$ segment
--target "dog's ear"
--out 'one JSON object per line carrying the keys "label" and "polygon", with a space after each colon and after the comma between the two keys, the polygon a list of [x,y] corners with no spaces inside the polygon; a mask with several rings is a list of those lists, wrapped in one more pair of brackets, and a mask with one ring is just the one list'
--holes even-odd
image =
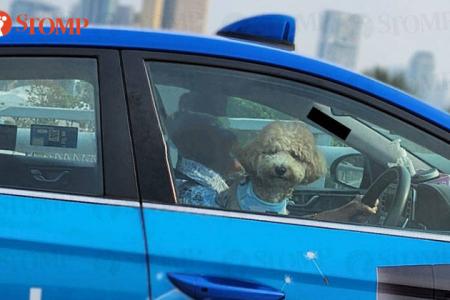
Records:
{"label": "dog's ear", "polygon": [[255,140],[253,140],[248,144],[241,148],[237,149],[235,149],[233,153],[245,170],[246,173],[253,175],[255,175],[256,169],[256,163],[259,155],[260,149],[256,146],[257,144]]}
{"label": "dog's ear", "polygon": [[305,177],[303,181],[304,184],[308,184],[313,182],[320,178],[322,176],[326,174],[327,169],[325,160],[323,156],[318,150],[319,149],[315,148],[307,163],[307,167],[305,171]]}
{"label": "dog's ear", "polygon": [[297,123],[291,123],[288,131],[283,135],[288,135],[290,141],[282,148],[288,149],[296,155],[305,165],[305,175],[302,181],[303,184],[308,184],[314,182],[326,173],[326,163],[322,154],[316,146],[315,139],[312,133],[305,125]]}

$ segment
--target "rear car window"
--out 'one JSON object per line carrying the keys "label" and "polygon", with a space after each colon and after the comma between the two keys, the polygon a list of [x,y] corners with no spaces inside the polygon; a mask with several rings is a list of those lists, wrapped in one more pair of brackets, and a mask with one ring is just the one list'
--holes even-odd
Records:
{"label": "rear car window", "polygon": [[0,186],[14,188],[93,195],[101,195],[103,190],[101,169],[98,82],[96,60],[91,58],[13,57],[2,57],[0,61],[0,167]]}

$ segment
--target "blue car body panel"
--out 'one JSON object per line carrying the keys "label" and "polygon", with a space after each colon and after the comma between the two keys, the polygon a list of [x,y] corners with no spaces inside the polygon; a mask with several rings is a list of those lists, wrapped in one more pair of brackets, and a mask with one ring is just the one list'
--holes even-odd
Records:
{"label": "blue car body panel", "polygon": [[0,293],[2,299],[29,299],[30,288],[37,288],[42,290],[42,299],[145,299],[148,295],[148,288],[144,241],[139,208],[103,205],[4,195],[0,195]]}
{"label": "blue car body panel", "polygon": [[[450,260],[449,243],[351,231],[274,223],[262,221],[232,219],[219,216],[210,216],[179,212],[145,209],[145,219],[147,224],[149,251],[151,265],[152,299],[184,299],[176,291],[167,278],[166,273],[180,273],[210,275],[247,281],[263,283],[273,288],[284,292],[287,299],[376,299],[377,283],[377,268],[389,266],[448,264]],[[309,253],[313,253],[317,257],[312,260]]]}
{"label": "blue car body panel", "polygon": [[11,32],[0,40],[0,45],[13,46],[71,46],[102,47],[128,49],[137,49],[186,53],[206,55],[242,60],[280,67],[310,74],[337,82],[374,96],[384,101],[391,103],[411,112],[420,117],[445,129],[450,131],[450,116],[399,90],[367,77],[333,65],[286,51],[260,45],[217,37],[205,37],[192,35],[163,32],[150,32],[131,30],[109,29],[94,28],[82,30],[80,35],[55,34],[51,36],[37,33],[33,35],[14,27]]}

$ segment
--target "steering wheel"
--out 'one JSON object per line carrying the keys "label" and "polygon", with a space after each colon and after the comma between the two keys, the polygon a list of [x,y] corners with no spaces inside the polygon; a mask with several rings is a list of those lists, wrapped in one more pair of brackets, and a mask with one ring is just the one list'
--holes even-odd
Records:
{"label": "steering wheel", "polygon": [[404,166],[396,166],[388,169],[380,175],[370,187],[364,196],[361,201],[368,206],[373,207],[376,201],[389,185],[398,180],[395,196],[385,219],[381,225],[394,227],[399,225],[403,211],[404,211],[411,186],[411,177],[409,172]]}

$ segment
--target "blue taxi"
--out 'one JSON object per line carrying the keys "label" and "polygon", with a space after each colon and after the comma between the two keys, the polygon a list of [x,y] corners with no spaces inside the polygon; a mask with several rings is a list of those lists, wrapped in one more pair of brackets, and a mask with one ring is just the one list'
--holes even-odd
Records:
{"label": "blue taxi", "polygon": [[[159,32],[99,28],[83,29],[80,35],[50,35],[13,30],[0,40],[0,294],[2,299],[406,299],[450,299],[450,116],[392,87],[336,66],[293,53],[295,22],[290,16],[270,15],[246,19],[223,28],[216,37]],[[210,201],[218,193],[226,192],[247,171],[234,152],[254,139],[272,122],[283,124],[301,123],[311,132],[327,166],[319,179],[295,187],[283,207],[287,213],[239,208],[228,209]],[[336,210],[354,200],[357,195],[364,195],[365,205],[376,206],[376,212],[362,220],[354,218],[321,220],[314,217],[322,212]],[[189,202],[181,199],[181,191],[191,192]]]}

